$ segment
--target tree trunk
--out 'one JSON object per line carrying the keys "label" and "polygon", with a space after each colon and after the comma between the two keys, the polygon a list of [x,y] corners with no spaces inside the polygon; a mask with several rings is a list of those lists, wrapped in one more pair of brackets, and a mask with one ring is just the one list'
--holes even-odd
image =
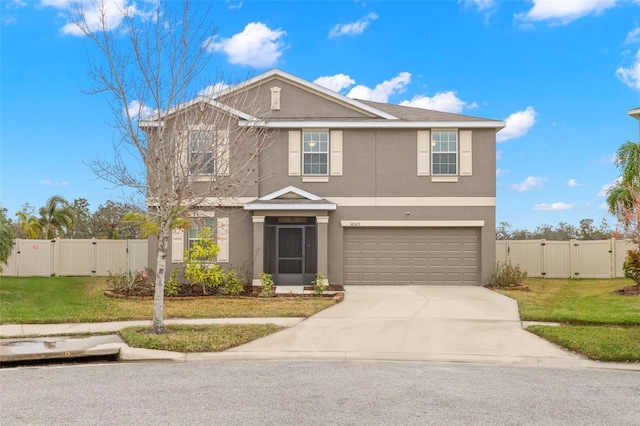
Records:
{"label": "tree trunk", "polygon": [[164,290],[166,266],[166,257],[169,235],[168,227],[162,222],[158,235],[157,259],[156,270],[156,277],[154,293],[153,318],[151,333],[154,334],[161,334],[167,332],[164,323],[164,315],[163,311],[164,305]]}

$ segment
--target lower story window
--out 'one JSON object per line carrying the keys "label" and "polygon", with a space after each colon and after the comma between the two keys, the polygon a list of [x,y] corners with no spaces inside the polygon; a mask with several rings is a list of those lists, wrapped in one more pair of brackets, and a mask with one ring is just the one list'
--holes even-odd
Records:
{"label": "lower story window", "polygon": [[193,243],[199,240],[200,233],[205,227],[210,234],[208,236],[213,239],[213,232],[215,223],[214,218],[204,217],[196,217],[191,219],[191,226],[188,232],[188,249],[192,248]]}

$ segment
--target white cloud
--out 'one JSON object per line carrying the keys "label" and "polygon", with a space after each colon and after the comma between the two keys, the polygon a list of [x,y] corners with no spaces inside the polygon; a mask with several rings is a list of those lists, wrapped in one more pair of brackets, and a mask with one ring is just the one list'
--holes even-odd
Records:
{"label": "white cloud", "polygon": [[13,0],[8,2],[7,2],[5,7],[8,9],[17,9],[26,6],[28,3],[26,1],[20,0]]}
{"label": "white cloud", "polygon": [[600,159],[604,163],[615,163],[616,155],[616,153],[612,153]]}
{"label": "white cloud", "polygon": [[625,44],[630,44],[639,43],[640,41],[640,27],[636,27],[636,28],[632,30],[628,33],[626,38],[625,40]]}
{"label": "white cloud", "polygon": [[576,179],[569,179],[567,185],[570,187],[576,187],[580,186]]}
{"label": "white cloud", "polygon": [[505,120],[506,124],[505,128],[498,132],[496,138],[497,142],[502,142],[524,136],[531,127],[535,124],[537,113],[534,108],[529,106],[525,110],[516,112],[512,114]]}
{"label": "white cloud", "polygon": [[130,102],[127,108],[129,116],[133,118],[143,118],[148,117],[153,114],[153,109],[136,100]]}
{"label": "white cloud", "polygon": [[627,68],[623,67],[619,67],[616,71],[617,77],[628,86],[637,90],[640,90],[640,48],[635,56],[635,61]]}
{"label": "white cloud", "polygon": [[598,207],[599,210],[603,210],[608,211],[609,209],[609,207],[607,203],[601,203]]}
{"label": "white cloud", "polygon": [[607,194],[608,190],[614,186],[615,186],[620,183],[622,177],[618,177],[617,179],[610,183],[604,184],[601,189],[596,196],[601,197],[605,197],[609,194]]}
{"label": "white cloud", "polygon": [[392,79],[384,81],[376,86],[372,89],[363,85],[358,85],[352,88],[347,95],[349,98],[368,100],[379,102],[387,102],[389,97],[394,94],[402,92],[407,84],[409,84],[411,80],[411,74],[408,72],[402,72]]}
{"label": "white cloud", "polygon": [[228,9],[232,10],[233,9],[238,9],[242,8],[243,4],[243,2],[241,1],[225,0],[225,4],[226,4]]}
{"label": "white cloud", "polygon": [[[107,30],[111,30],[119,27],[122,21],[124,16],[133,16],[142,14],[137,8],[135,4],[125,0],[104,0],[100,2],[93,0],[41,0],[40,5],[44,7],[51,7],[65,11],[72,10],[76,5],[82,7],[84,18],[90,30],[95,30],[101,27],[101,20],[104,19]],[[61,33],[77,36],[83,36],[84,32],[73,22],[67,22],[61,29]],[[104,12],[104,18],[101,16]]]}
{"label": "white cloud", "polygon": [[541,189],[543,182],[547,179],[544,177],[540,177],[528,176],[522,183],[516,184],[510,184],[510,188],[518,192],[523,192],[534,189]]}
{"label": "white cloud", "polygon": [[510,172],[508,171],[510,170],[506,169],[497,168],[496,171],[496,175],[497,177],[502,176],[508,173]]}
{"label": "white cloud", "polygon": [[503,152],[498,150],[497,152],[496,150],[496,160],[500,160],[502,157]]}
{"label": "white cloud", "polygon": [[340,24],[336,25],[330,30],[329,34],[329,38],[333,38],[338,37],[343,35],[347,35],[352,36],[362,34],[372,21],[378,18],[378,17],[375,13],[371,13],[363,18],[355,22],[344,24]]}
{"label": "white cloud", "polygon": [[540,211],[547,211],[568,210],[574,208],[574,203],[557,202],[548,204],[545,203],[537,204],[533,207],[533,210]]}
{"label": "white cloud", "polygon": [[198,94],[199,96],[214,97],[224,90],[231,86],[230,85],[222,82],[219,82],[212,85],[207,86],[206,88],[199,91]]}
{"label": "white cloud", "polygon": [[400,105],[409,106],[433,110],[455,113],[461,113],[463,109],[471,109],[479,107],[476,102],[469,103],[458,98],[456,91],[448,91],[446,92],[437,92],[434,96],[416,95],[409,101],[406,100],[400,103]]}
{"label": "white cloud", "polygon": [[230,38],[222,38],[216,35],[209,42],[208,50],[211,52],[224,52],[228,57],[230,63],[235,64],[247,65],[259,68],[268,67],[274,65],[282,54],[283,44],[282,38],[287,33],[282,29],[273,30],[260,22],[252,22],[247,24],[243,31],[234,35]]}
{"label": "white cloud", "polygon": [[592,14],[599,14],[608,9],[616,6],[617,0],[533,0],[533,7],[526,13],[515,14],[515,18],[519,20],[532,22],[543,21],[551,21],[558,24],[564,25],[584,16]]}
{"label": "white cloud", "polygon": [[331,76],[323,76],[318,78],[313,81],[314,83],[333,91],[338,92],[351,86],[356,82],[349,76],[341,73]]}
{"label": "white cloud", "polygon": [[68,186],[70,182],[66,181],[60,181],[62,182],[53,181],[49,179],[43,179],[38,182],[42,185],[56,187],[64,186]]}
{"label": "white cloud", "polygon": [[459,3],[464,3],[466,6],[473,7],[477,8],[478,11],[483,11],[488,10],[494,8],[495,4],[495,0],[459,0]]}

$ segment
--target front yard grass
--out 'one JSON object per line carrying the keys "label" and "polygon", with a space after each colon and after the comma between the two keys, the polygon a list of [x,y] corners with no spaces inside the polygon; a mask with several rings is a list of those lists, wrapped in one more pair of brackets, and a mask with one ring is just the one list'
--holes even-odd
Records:
{"label": "front yard grass", "polygon": [[159,335],[149,335],[149,328],[141,327],[129,327],[121,330],[120,335],[127,344],[132,347],[188,353],[193,352],[220,352],[282,330],[284,327],[272,324],[242,324],[238,325],[175,325],[167,326],[167,333]]}
{"label": "front yard grass", "polygon": [[518,301],[521,319],[525,321],[556,322],[564,324],[559,326],[529,326],[527,330],[566,348],[595,360],[615,362],[640,362],[640,297],[617,295],[614,291],[634,284],[630,279],[569,279],[529,278],[525,282],[529,287],[529,291],[519,291],[503,289],[495,290]]}
{"label": "front yard grass", "polygon": [[[108,298],[102,293],[107,289],[104,278],[97,277],[0,277],[0,323],[59,323],[102,322],[128,320],[150,320],[152,316],[153,304],[152,300],[136,300]],[[241,298],[206,298],[191,300],[165,300],[165,318],[218,318],[267,317],[307,317],[337,303],[325,298],[306,298],[284,297],[263,299]]]}
{"label": "front yard grass", "polygon": [[640,362],[640,327],[592,326],[576,326],[572,325],[550,326],[534,325],[526,329],[531,332],[559,345],[595,360],[610,362]]}
{"label": "front yard grass", "polygon": [[569,279],[529,278],[525,282],[529,287],[529,291],[521,291],[502,289],[495,290],[517,300],[519,305],[521,320],[526,321],[535,321],[569,323],[573,324],[632,325],[640,325],[640,297],[630,296],[621,296],[614,293],[618,289],[633,285],[633,281],[626,279]]}

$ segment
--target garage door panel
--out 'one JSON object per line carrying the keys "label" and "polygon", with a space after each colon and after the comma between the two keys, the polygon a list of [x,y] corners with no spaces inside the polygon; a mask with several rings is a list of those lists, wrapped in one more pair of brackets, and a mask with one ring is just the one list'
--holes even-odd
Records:
{"label": "garage door panel", "polygon": [[480,230],[476,228],[345,228],[345,284],[391,284],[478,285],[479,272],[479,240]]}

